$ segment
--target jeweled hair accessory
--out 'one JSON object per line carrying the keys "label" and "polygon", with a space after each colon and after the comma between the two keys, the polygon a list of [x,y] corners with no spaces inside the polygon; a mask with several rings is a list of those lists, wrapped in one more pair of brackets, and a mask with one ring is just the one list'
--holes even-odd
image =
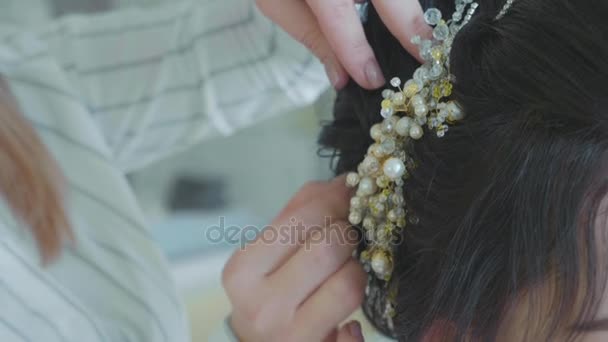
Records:
{"label": "jeweled hair accessory", "polygon": [[[382,292],[385,302],[382,316],[388,329],[393,330],[393,318],[395,314],[395,290],[389,288],[393,265],[393,249],[402,229],[409,224],[418,224],[418,218],[406,209],[403,184],[417,163],[406,153],[411,142],[422,138],[424,134],[432,133],[441,138],[448,132],[449,126],[463,119],[464,114],[459,105],[450,99],[452,92],[452,77],[449,71],[449,59],[453,41],[458,32],[471,20],[479,5],[472,0],[456,0],[456,12],[448,19],[444,19],[440,10],[434,8],[428,9],[424,15],[425,22],[434,27],[432,40],[426,40],[416,35],[411,41],[420,48],[420,56],[426,62],[416,70],[412,78],[403,84],[399,78],[394,78],[389,82],[394,89],[387,89],[382,92],[383,99],[380,111],[383,121],[371,127],[370,133],[374,143],[370,146],[364,159],[359,165],[357,172],[348,173],[346,182],[349,187],[357,188],[356,195],[351,198],[349,220],[352,225],[361,225],[366,239],[366,247],[359,257],[369,275],[368,279],[367,296],[378,297],[370,291]],[[502,18],[515,0],[508,0],[496,19]]]}

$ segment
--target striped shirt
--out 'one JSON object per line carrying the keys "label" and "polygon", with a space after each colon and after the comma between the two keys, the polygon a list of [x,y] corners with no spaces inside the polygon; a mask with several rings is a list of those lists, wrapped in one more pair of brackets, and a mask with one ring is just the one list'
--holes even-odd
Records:
{"label": "striped shirt", "polygon": [[65,248],[61,258],[50,267],[41,268],[35,242],[4,204],[0,205],[0,341],[90,342],[109,341],[180,342],[190,340],[186,317],[168,271],[165,259],[153,241],[140,208],[126,180],[126,174],[208,138],[232,134],[242,128],[291,109],[312,103],[328,85],[321,66],[310,54],[269,22],[255,9],[252,0],[192,0],[146,9],[133,9],[92,16],[68,16],[38,28],[23,28],[7,22],[0,23],[0,72],[20,106],[62,168],[69,187],[68,205],[77,240],[74,246]]}

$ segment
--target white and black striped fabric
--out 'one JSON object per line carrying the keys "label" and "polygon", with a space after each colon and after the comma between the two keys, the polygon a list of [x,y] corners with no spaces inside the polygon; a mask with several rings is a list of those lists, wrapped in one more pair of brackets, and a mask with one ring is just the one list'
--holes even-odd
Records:
{"label": "white and black striped fabric", "polygon": [[60,260],[48,268],[41,268],[34,241],[4,205],[0,203],[0,341],[89,342],[108,341],[181,342],[190,340],[187,321],[164,259],[148,231],[143,215],[125,178],[125,174],[208,138],[232,134],[239,129],[286,111],[312,103],[328,85],[321,66],[310,54],[271,24],[256,10],[252,0],[195,0],[173,3],[150,9],[134,9],[93,16],[68,16],[41,28],[17,27],[15,22],[0,24],[0,72],[21,107],[59,163],[67,179],[69,191],[68,204],[77,239],[75,246],[66,248]]}

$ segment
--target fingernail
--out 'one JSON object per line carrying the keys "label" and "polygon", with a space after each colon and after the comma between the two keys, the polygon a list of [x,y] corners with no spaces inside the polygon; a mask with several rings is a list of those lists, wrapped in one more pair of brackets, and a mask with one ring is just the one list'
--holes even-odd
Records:
{"label": "fingernail", "polygon": [[325,70],[328,77],[331,83],[334,88],[339,89],[341,86],[341,78],[339,73],[336,67],[330,62],[329,62],[325,64]]}
{"label": "fingernail", "polygon": [[351,322],[349,326],[349,331],[351,335],[359,340],[363,340],[363,338],[362,329],[360,323],[357,321],[353,321],[355,322]]}
{"label": "fingernail", "polygon": [[375,59],[370,59],[367,63],[364,70],[368,81],[370,85],[376,88],[380,87],[384,85],[385,81],[380,68],[378,64]]}

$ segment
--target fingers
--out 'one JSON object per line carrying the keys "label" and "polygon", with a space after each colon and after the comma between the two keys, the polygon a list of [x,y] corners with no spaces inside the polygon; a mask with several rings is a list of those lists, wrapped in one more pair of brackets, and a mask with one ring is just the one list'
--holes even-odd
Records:
{"label": "fingers", "polygon": [[[295,314],[295,320],[302,323],[294,328],[294,336],[302,336],[304,341],[319,341],[331,333],[336,326],[347,318],[355,311],[359,308],[363,300],[365,283],[365,273],[361,265],[352,258],[337,272],[333,275],[299,307]],[[334,303],[340,303],[338,306]]]}
{"label": "fingers", "polygon": [[352,252],[356,248],[358,233],[348,222],[335,222],[329,227],[313,232],[304,245],[282,266],[270,276],[269,281],[277,288],[282,290],[275,293],[281,300],[297,306],[313,293],[323,282],[342,267],[352,256]]}
{"label": "fingers", "polygon": [[346,174],[342,174],[329,181],[317,181],[309,182],[299,190],[297,196],[293,197],[277,216],[277,219],[284,217],[289,213],[316,198],[318,198],[319,194],[325,192],[327,186],[331,186],[342,187],[342,193],[346,179]]}
{"label": "fingers", "polygon": [[357,12],[354,6],[353,0],[306,0],[316,17],[321,30],[325,35],[328,42],[344,67],[356,82],[363,87],[369,89],[374,89],[380,87],[385,84],[385,80],[371,48],[366,38]]}
{"label": "fingers", "polygon": [[301,0],[257,0],[258,7],[262,10],[262,12],[281,27],[295,39],[308,48],[324,65],[330,81],[335,88],[339,89],[345,86],[348,81],[348,75],[346,71],[343,67],[334,53],[331,46],[325,37],[314,14],[306,3]]}
{"label": "fingers", "polygon": [[[252,245],[235,253],[226,265],[222,274],[222,282],[233,308],[231,323],[237,333],[257,341],[277,340],[282,341],[350,341],[352,337],[336,327],[358,308],[362,300],[365,277],[362,266],[351,257],[358,238],[355,230],[346,222],[349,206],[350,190],[346,187],[343,176],[329,182],[316,182],[304,187],[266,231],[286,234],[267,241],[263,237]],[[299,232],[289,231],[294,222],[301,226],[309,244],[287,240]],[[320,234],[323,239],[312,234],[311,230]],[[328,231],[333,234],[325,236]]]}
{"label": "fingers", "polygon": [[295,197],[292,201],[299,202],[298,197],[306,197],[314,195],[300,207],[289,212],[285,212],[271,223],[271,225],[264,230],[256,241],[233,255],[225,268],[235,268],[246,271],[239,272],[239,276],[245,279],[252,277],[264,277],[280,267],[300,248],[310,230],[326,227],[331,222],[345,221],[348,214],[350,191],[344,184],[344,180],[335,180],[330,182],[320,183],[315,182],[305,186]]}
{"label": "fingers", "polygon": [[432,31],[431,27],[425,23],[421,6],[418,0],[372,0],[374,6],[384,23],[391,32],[399,41],[404,48],[421,62],[423,62],[419,54],[418,47],[411,42],[411,38],[417,35],[430,38]]}
{"label": "fingers", "polygon": [[[316,55],[325,66],[330,81],[338,90],[348,83],[349,74],[361,86],[368,89],[376,89],[386,83],[372,50],[365,36],[364,31],[354,4],[363,2],[359,0],[257,0],[259,8],[271,19]],[[412,36],[430,37],[432,29],[424,22],[422,8],[417,0],[372,0],[377,11],[385,24],[406,50],[422,62],[417,47],[411,41]]]}
{"label": "fingers", "polygon": [[363,342],[364,339],[361,326],[358,321],[352,321],[346,324],[339,330],[336,342]]}

